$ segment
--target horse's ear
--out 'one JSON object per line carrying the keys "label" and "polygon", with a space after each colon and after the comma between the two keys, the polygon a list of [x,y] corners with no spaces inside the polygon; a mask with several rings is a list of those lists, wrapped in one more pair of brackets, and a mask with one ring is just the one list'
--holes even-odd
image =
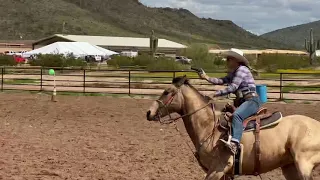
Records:
{"label": "horse's ear", "polygon": [[186,75],[184,75],[184,76],[180,78],[178,82],[177,82],[174,84],[178,87],[180,87],[188,81],[188,79]]}

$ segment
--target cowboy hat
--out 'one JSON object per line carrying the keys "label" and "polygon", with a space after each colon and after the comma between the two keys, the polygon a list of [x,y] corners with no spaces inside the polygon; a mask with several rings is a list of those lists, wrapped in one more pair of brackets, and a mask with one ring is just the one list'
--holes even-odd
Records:
{"label": "cowboy hat", "polygon": [[231,57],[235,58],[238,62],[244,64],[245,66],[249,66],[249,61],[244,57],[244,53],[240,50],[235,48],[231,48],[231,49],[227,51],[222,53],[223,56],[227,57]]}

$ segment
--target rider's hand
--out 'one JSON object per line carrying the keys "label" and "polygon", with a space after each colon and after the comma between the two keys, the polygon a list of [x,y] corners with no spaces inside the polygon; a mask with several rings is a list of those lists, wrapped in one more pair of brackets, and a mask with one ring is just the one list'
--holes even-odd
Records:
{"label": "rider's hand", "polygon": [[208,80],[209,78],[209,76],[205,74],[199,74],[199,77],[202,79]]}

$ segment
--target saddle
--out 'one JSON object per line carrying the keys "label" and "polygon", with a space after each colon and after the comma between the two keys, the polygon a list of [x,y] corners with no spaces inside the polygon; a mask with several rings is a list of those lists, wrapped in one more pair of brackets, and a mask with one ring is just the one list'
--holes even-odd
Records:
{"label": "saddle", "polygon": [[[260,129],[264,129],[273,125],[277,124],[282,117],[282,116],[281,112],[274,112],[272,113],[268,112],[267,108],[263,107],[261,107],[255,114],[251,116],[244,120],[243,124],[244,132],[247,132],[255,130],[255,125],[258,118],[260,121]],[[223,112],[225,112],[225,116],[224,117],[228,122],[232,122],[233,113],[235,112],[236,108],[235,106],[228,103],[222,111]]]}
{"label": "saddle", "polygon": [[[278,124],[282,118],[282,113],[280,112],[269,113],[266,107],[261,107],[255,114],[244,120],[243,125],[244,132],[256,131],[255,132],[255,162],[254,175],[257,175],[256,176],[260,174],[260,155],[261,157],[260,150],[260,137],[259,137],[261,128],[262,129],[264,129]],[[230,123],[231,125],[233,113],[235,112],[236,108],[235,106],[228,103],[222,111],[223,112],[225,112],[225,118],[229,125]]]}

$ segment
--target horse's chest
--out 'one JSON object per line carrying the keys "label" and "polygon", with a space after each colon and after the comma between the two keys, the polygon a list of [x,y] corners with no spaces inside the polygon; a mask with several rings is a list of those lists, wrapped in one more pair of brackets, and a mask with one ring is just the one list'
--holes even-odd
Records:
{"label": "horse's chest", "polygon": [[208,152],[204,150],[202,150],[198,152],[198,154],[199,160],[198,158],[199,163],[207,169],[209,169],[210,165],[213,163],[214,159],[212,153]]}

